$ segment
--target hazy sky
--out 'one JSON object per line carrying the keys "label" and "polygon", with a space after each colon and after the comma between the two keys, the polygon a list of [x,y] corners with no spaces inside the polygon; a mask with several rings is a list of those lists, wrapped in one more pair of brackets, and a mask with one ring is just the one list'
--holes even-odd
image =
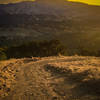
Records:
{"label": "hazy sky", "polygon": [[68,0],[71,1],[76,1],[86,3],[94,5],[100,5],[100,0]]}
{"label": "hazy sky", "polygon": [[[86,3],[94,5],[100,5],[100,0],[67,0],[70,1],[74,1]],[[1,5],[3,2],[3,4],[8,3],[12,3],[22,1],[35,1],[33,0],[0,0]]]}

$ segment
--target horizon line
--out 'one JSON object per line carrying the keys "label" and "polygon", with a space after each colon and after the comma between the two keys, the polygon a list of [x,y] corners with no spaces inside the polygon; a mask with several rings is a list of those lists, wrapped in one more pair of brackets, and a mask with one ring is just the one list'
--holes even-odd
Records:
{"label": "horizon line", "polygon": [[[78,3],[88,5],[93,6],[97,6],[98,7],[99,6],[100,8],[100,4],[96,5],[97,4],[91,4],[80,1],[67,0],[66,1],[74,3]],[[23,2],[35,2],[37,0],[27,0],[23,1],[19,1],[6,3],[0,3],[0,5],[13,4],[15,4]]]}

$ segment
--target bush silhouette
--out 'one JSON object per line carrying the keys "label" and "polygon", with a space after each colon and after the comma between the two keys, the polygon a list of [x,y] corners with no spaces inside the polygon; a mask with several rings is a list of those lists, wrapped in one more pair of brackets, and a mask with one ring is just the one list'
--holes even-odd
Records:
{"label": "bush silhouette", "polygon": [[7,59],[6,52],[5,54],[4,49],[0,48],[0,60],[6,60]]}
{"label": "bush silhouette", "polygon": [[35,57],[39,57],[52,56],[56,56],[60,54],[64,55],[66,51],[65,47],[63,46],[59,40],[51,40],[49,41],[44,41],[40,42],[42,41],[38,42],[34,41],[29,43],[23,44],[24,45],[9,47],[6,51],[6,55],[7,53],[8,58],[17,58],[30,57],[34,56]]}

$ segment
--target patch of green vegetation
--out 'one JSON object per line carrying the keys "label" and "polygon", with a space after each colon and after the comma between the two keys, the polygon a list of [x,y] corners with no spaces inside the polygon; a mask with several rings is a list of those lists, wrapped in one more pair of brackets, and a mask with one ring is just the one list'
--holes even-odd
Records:
{"label": "patch of green vegetation", "polygon": [[0,50],[0,60],[3,60],[13,58],[17,58],[32,57],[41,57],[56,56],[60,55],[69,56],[77,55],[84,56],[100,56],[100,51],[99,49],[97,50],[92,49],[88,48],[85,46],[81,45],[79,46],[75,49],[73,49],[73,51],[59,40],[53,39],[54,40],[50,40],[38,41],[26,42],[22,44],[13,46],[9,46],[5,48],[2,47]]}
{"label": "patch of green vegetation", "polygon": [[66,49],[61,43],[59,40],[52,40],[48,41],[47,40],[40,42],[33,41],[33,42],[26,43],[22,45],[18,46],[14,46],[10,47],[7,49],[6,48],[6,53],[9,59],[10,58],[17,58],[30,57],[34,56],[35,57],[43,57],[52,56],[56,56],[60,54],[63,55],[67,54],[66,53]]}
{"label": "patch of green vegetation", "polygon": [[7,58],[6,53],[5,53],[3,48],[0,48],[0,60],[6,60]]}

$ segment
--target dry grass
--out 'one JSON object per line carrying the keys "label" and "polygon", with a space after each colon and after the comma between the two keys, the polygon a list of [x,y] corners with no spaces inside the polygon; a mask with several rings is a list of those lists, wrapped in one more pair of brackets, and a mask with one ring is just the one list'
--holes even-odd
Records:
{"label": "dry grass", "polygon": [[52,57],[38,58],[34,58],[14,59],[9,60],[0,62],[0,96],[1,96],[0,100],[100,100],[100,95],[99,97],[100,91],[100,58],[92,57],[83,57],[75,56],[69,57],[61,56],[59,57]]}
{"label": "dry grass", "polygon": [[29,62],[33,61],[37,61],[39,58],[25,59],[26,58],[22,59],[12,59],[4,61],[1,61],[0,64],[0,97],[4,97],[8,95],[11,90],[13,85],[17,83],[16,82],[17,76],[16,78],[17,73],[21,70],[20,67],[20,66],[24,65]]}

